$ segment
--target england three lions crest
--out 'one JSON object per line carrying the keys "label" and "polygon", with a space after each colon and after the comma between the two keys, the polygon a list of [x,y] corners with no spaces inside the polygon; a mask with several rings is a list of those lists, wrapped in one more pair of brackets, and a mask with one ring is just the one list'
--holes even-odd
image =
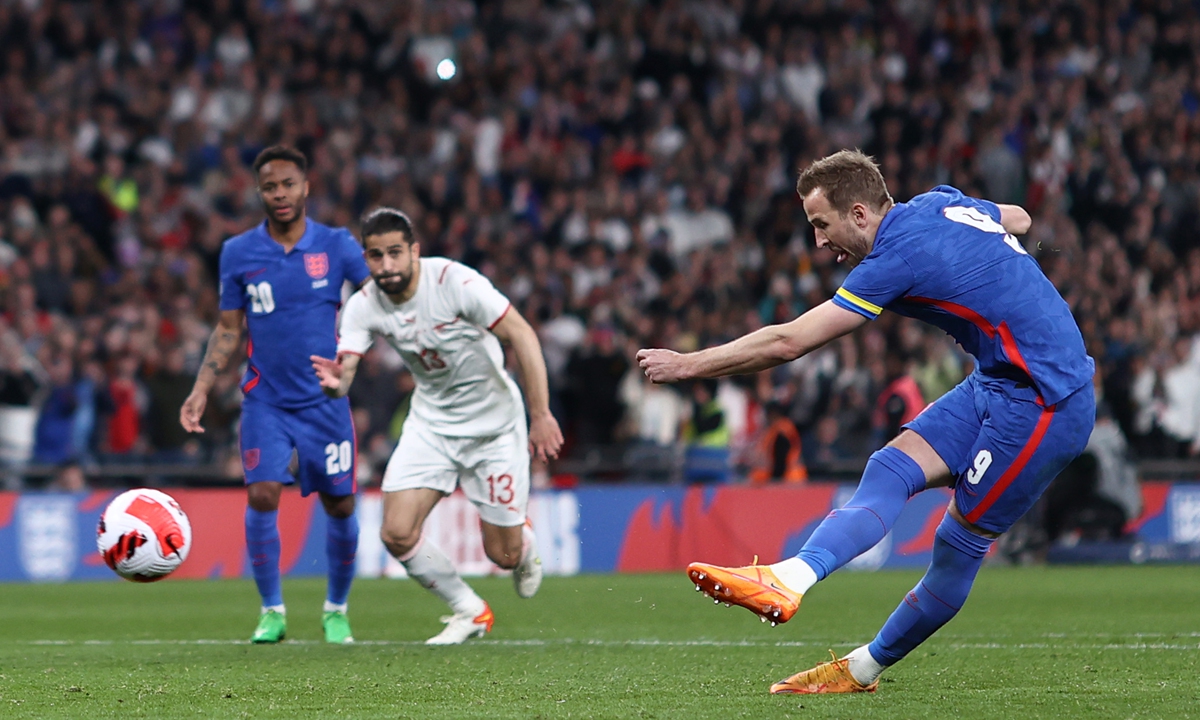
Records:
{"label": "england three lions crest", "polygon": [[321,253],[308,253],[304,254],[304,259],[306,272],[311,278],[316,279],[324,278],[327,274],[329,269],[328,255],[322,251]]}

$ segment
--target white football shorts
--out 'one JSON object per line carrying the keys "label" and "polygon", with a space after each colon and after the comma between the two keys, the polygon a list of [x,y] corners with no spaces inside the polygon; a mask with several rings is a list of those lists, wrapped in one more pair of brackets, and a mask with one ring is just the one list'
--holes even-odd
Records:
{"label": "white football shorts", "polygon": [[404,425],[400,440],[387,465],[381,487],[384,492],[421,488],[430,488],[448,495],[458,486],[476,507],[485,522],[502,527],[517,526],[525,523],[530,483],[530,458],[526,428],[523,421],[514,423],[513,428],[499,435],[486,437],[451,437],[438,434],[410,417]]}

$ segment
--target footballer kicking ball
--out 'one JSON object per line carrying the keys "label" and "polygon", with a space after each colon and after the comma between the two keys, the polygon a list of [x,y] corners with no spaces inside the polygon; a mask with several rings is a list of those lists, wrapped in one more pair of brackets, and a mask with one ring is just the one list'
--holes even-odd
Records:
{"label": "footballer kicking ball", "polygon": [[165,577],[178,568],[187,557],[191,546],[192,532],[188,518],[174,499],[165,493],[151,489],[134,489],[120,494],[111,501],[101,516],[97,531],[98,549],[106,564],[123,578],[138,582],[153,582]]}

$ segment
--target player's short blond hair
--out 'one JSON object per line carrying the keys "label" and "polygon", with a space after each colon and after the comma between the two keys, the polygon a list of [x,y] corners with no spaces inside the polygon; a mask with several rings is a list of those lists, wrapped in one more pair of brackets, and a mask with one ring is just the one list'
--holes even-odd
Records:
{"label": "player's short blond hair", "polygon": [[846,215],[855,203],[861,203],[878,211],[890,206],[893,202],[883,177],[874,159],[858,150],[840,150],[812,163],[801,172],[797,184],[797,192],[803,198],[818,188],[822,190],[831,207],[841,215]]}

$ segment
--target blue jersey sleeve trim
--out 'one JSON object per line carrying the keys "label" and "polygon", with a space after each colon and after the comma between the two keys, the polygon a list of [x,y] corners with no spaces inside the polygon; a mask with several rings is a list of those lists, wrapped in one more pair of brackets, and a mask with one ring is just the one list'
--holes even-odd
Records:
{"label": "blue jersey sleeve trim", "polygon": [[[835,304],[844,309],[858,313],[871,320],[875,319],[879,316],[879,312],[873,312],[867,308],[856,304],[842,295],[844,289],[840,288],[838,292],[832,299]],[[854,296],[846,290],[846,295]],[[854,298],[860,302],[865,302],[860,299]]]}

